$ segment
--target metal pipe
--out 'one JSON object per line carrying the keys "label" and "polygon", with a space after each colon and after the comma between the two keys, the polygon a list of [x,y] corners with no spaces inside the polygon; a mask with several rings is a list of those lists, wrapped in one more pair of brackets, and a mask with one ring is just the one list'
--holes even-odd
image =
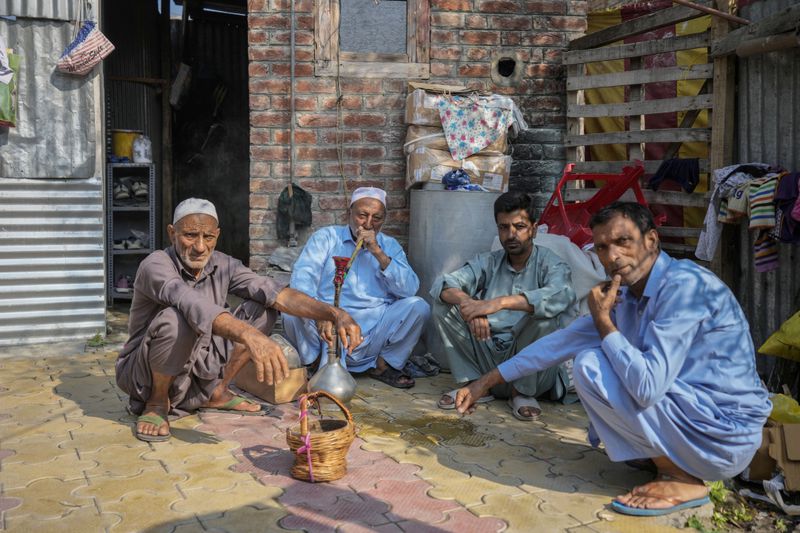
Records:
{"label": "metal pipe", "polygon": [[674,3],[700,11],[741,25],[748,25],[751,23],[749,20],[714,9],[709,7],[696,4],[687,0],[673,0]]}
{"label": "metal pipe", "polygon": [[[295,99],[294,95],[295,77],[295,0],[290,0],[290,87],[290,150],[289,173],[290,180],[288,187],[288,195],[290,199],[290,205],[293,195],[293,183],[295,172]],[[290,213],[290,221],[288,247],[297,247],[296,228],[292,209]]]}
{"label": "metal pipe", "polygon": [[735,51],[737,56],[744,58],[756,55],[800,46],[800,35],[796,32],[789,32],[745,41],[736,47]]}

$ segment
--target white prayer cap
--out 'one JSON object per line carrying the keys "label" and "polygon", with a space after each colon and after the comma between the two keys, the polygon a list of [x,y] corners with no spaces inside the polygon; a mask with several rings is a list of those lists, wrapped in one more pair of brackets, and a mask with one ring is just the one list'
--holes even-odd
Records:
{"label": "white prayer cap", "polygon": [[178,204],[174,211],[173,218],[173,224],[176,224],[178,221],[186,216],[194,214],[205,214],[211,216],[218,221],[219,221],[215,206],[208,200],[196,198],[188,198]]}
{"label": "white prayer cap", "polygon": [[376,199],[382,203],[386,208],[386,192],[380,188],[374,187],[359,187],[353,191],[350,202],[350,205],[363,198],[371,198]]}

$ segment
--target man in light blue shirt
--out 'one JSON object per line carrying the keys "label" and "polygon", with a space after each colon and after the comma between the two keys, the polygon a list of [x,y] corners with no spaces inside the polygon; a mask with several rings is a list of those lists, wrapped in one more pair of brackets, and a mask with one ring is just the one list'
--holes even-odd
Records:
{"label": "man in light blue shirt", "polygon": [[[397,388],[408,388],[414,386],[414,380],[402,371],[430,315],[429,304],[415,295],[419,286],[419,279],[412,269],[400,244],[395,239],[380,232],[386,217],[385,191],[372,187],[361,187],[352,192],[348,225],[326,227],[315,232],[309,239],[293,268],[290,286],[331,305],[334,299],[334,256],[351,257],[359,240],[363,240],[363,249],[358,253],[342,286],[340,304],[360,326],[364,341],[343,359],[348,369],[354,372],[369,372],[370,376]],[[329,322],[320,322],[286,315],[283,320],[287,337],[298,350],[305,365],[318,361],[323,365],[327,360],[327,346],[332,337],[333,325]]]}
{"label": "man in light blue shirt", "polygon": [[762,427],[772,406],[756,371],[753,345],[747,320],[730,290],[712,273],[688,260],[676,260],[660,250],[658,236],[649,210],[635,203],[617,202],[598,212],[591,221],[595,250],[612,281],[593,288],[589,296],[590,314],[524,348],[519,354],[458,392],[456,399],[457,409],[464,414],[494,384],[509,382],[574,357],[574,384],[590,419],[589,440],[596,447],[601,440],[611,461],[651,458],[661,476],[613,500],[612,507],[619,512],[635,515],[663,514],[708,503],[708,491],[702,480],[717,480],[737,475],[748,465],[760,444]]}

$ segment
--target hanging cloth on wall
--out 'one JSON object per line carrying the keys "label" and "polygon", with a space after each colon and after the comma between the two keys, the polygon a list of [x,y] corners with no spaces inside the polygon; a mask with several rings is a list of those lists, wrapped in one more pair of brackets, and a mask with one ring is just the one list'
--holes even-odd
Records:
{"label": "hanging cloth on wall", "polygon": [[19,74],[20,60],[20,55],[7,52],[4,39],[0,35],[0,127],[16,127],[17,101],[18,97],[17,90],[17,86]]}
{"label": "hanging cloth on wall", "polygon": [[79,16],[76,22],[76,33],[72,41],[63,52],[56,65],[56,69],[67,74],[86,75],[101,61],[113,51],[115,47],[100,30],[96,29],[96,23],[88,18],[87,0],[81,0]]}

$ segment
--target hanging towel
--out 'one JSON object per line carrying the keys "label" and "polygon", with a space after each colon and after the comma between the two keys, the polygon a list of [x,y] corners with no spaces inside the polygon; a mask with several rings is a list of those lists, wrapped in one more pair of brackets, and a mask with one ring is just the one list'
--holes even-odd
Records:
{"label": "hanging towel", "polygon": [[764,177],[752,181],[749,194],[750,202],[750,229],[772,228],[776,225],[774,200],[776,188],[778,181],[778,175],[771,174]]}
{"label": "hanging towel", "polygon": [[657,191],[663,180],[670,180],[679,183],[687,193],[692,193],[696,187],[699,181],[699,162],[698,158],[686,159],[673,158],[662,162],[656,172],[650,179],[648,183],[649,188]]}
{"label": "hanging towel", "polygon": [[511,123],[512,109],[485,105],[476,95],[464,96],[453,95],[449,97],[443,97],[438,101],[440,118],[453,159],[459,161],[479,152],[496,141],[501,135],[505,135],[507,130]]}

